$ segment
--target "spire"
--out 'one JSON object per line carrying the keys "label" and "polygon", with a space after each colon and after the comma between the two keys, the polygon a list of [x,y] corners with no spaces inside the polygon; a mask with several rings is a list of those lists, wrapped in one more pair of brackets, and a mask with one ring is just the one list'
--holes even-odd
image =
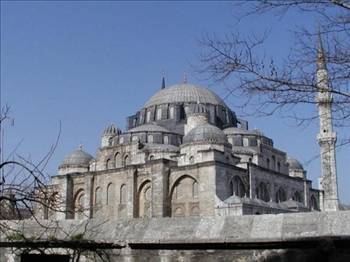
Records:
{"label": "spire", "polygon": [[317,56],[317,69],[326,69],[326,59],[324,50],[323,45],[322,37],[321,35],[321,31],[319,27],[318,34],[318,39]]}
{"label": "spire", "polygon": [[165,73],[166,72],[162,71],[162,78],[161,89],[165,89]]}

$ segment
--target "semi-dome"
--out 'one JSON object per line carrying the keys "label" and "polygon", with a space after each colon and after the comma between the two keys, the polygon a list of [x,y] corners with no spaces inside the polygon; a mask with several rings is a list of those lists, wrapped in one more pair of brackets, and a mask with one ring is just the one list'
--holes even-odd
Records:
{"label": "semi-dome", "polygon": [[289,165],[289,169],[292,170],[303,170],[303,166],[302,165],[299,161],[292,157],[288,156],[287,158],[287,162]]}
{"label": "semi-dome", "polygon": [[222,130],[217,127],[207,123],[206,123],[196,127],[189,131],[189,132],[185,137],[184,135],[183,141],[184,143],[201,142],[222,143],[228,143],[227,137],[226,136]]}
{"label": "semi-dome", "polygon": [[83,151],[81,147],[80,148],[74,151],[70,154],[66,156],[61,165],[62,166],[77,166],[88,167],[90,162],[93,158],[91,155]]}
{"label": "semi-dome", "polygon": [[182,84],[174,85],[160,90],[155,94],[145,103],[144,107],[147,108],[153,106],[162,104],[183,103],[198,103],[207,104],[220,105],[224,107],[228,107],[227,106],[220,97],[213,92],[206,88],[190,84],[184,83]]}

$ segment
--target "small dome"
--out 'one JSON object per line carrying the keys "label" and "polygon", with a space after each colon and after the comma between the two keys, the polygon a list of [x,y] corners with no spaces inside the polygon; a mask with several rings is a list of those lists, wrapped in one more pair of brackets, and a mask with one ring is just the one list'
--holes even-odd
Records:
{"label": "small dome", "polygon": [[121,133],[120,129],[118,129],[114,124],[110,124],[112,125],[107,126],[104,131],[103,134],[104,135],[112,135],[119,134]]}
{"label": "small dome", "polygon": [[187,143],[199,142],[220,143],[228,143],[227,137],[226,136],[222,130],[217,127],[207,123],[205,123],[194,128],[185,136],[184,136],[183,140],[184,144]]}
{"label": "small dome", "polygon": [[94,158],[91,155],[83,151],[81,147],[80,148],[74,151],[70,154],[67,156],[66,156],[61,165],[62,166],[80,166],[87,167],[89,166],[89,162]]}
{"label": "small dome", "polygon": [[289,170],[303,170],[303,167],[299,161],[294,158],[293,158],[289,156],[287,158],[287,162],[289,165]]}

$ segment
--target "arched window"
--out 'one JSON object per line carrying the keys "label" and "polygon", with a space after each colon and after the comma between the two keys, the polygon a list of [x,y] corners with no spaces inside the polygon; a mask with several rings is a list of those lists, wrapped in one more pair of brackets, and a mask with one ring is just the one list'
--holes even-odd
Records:
{"label": "arched window", "polygon": [[137,118],[133,118],[133,127],[135,127],[137,123]]}
{"label": "arched window", "polygon": [[192,164],[194,163],[194,156],[190,156],[189,159],[189,163]]}
{"label": "arched window", "polygon": [[280,187],[276,193],[276,194],[275,198],[277,203],[283,202],[287,200],[286,195],[286,194],[283,188]]}
{"label": "arched window", "polygon": [[148,135],[147,140],[148,143],[153,143],[153,135]]}
{"label": "arched window", "polygon": [[185,119],[185,110],[183,105],[182,104],[179,108],[180,118],[180,120]]}
{"label": "arched window", "polygon": [[250,138],[249,139],[249,146],[257,146],[257,139],[254,137]]}
{"label": "arched window", "polygon": [[271,167],[274,171],[276,168],[276,160],[275,156],[272,156],[272,167]]}
{"label": "arched window", "polygon": [[311,210],[319,210],[318,205],[318,203],[314,195],[312,195],[310,200],[311,204],[310,202],[311,206]]}
{"label": "arched window", "polygon": [[301,194],[297,191],[293,194],[292,199],[295,201],[303,203],[301,202],[303,202]]}
{"label": "arched window", "polygon": [[111,161],[112,160],[108,159],[106,161],[106,169],[110,169],[111,167]]}
{"label": "arched window", "polygon": [[98,206],[102,204],[101,201],[102,201],[101,192],[101,188],[99,187],[98,186],[95,190],[95,206]]}
{"label": "arched window", "polygon": [[234,136],[233,141],[233,145],[236,146],[243,146],[243,142],[242,137],[241,135],[236,135],[238,136]]}
{"label": "arched window", "polygon": [[194,181],[192,185],[192,198],[197,198],[198,196],[198,185],[197,181]]}
{"label": "arched window", "polygon": [[85,196],[84,191],[85,190],[81,189],[79,190],[78,190],[75,196],[74,201],[74,218],[77,219],[83,219],[84,215],[84,206],[85,208],[84,202],[84,198]]}
{"label": "arched window", "polygon": [[[193,178],[187,175],[184,175],[177,180],[174,184],[171,191],[171,216],[190,216],[195,214],[192,214],[192,209],[197,205],[199,209],[198,200],[198,182]],[[196,214],[199,214],[199,210],[200,209],[196,210]]]}
{"label": "arched window", "polygon": [[248,147],[249,145],[249,139],[246,137],[244,137],[243,140],[243,145],[244,147]]}
{"label": "arched window", "polygon": [[268,202],[270,199],[270,195],[267,187],[265,183],[261,182],[256,189],[256,194],[257,198],[258,198],[266,202]]}
{"label": "arched window", "polygon": [[108,146],[113,146],[114,143],[113,142],[114,138],[112,137],[108,139]]}
{"label": "arched window", "polygon": [[240,197],[244,197],[245,195],[245,187],[240,177],[239,176],[235,176],[233,179],[231,184],[232,188],[232,195],[235,195]]}
{"label": "arched window", "polygon": [[270,168],[270,160],[268,157],[266,160],[266,166],[269,170]]}
{"label": "arched window", "polygon": [[131,164],[130,163],[130,158],[127,154],[124,158],[124,166]]}
{"label": "arched window", "polygon": [[109,183],[107,187],[106,202],[107,205],[111,205],[113,202],[115,198],[115,192],[113,183]]}
{"label": "arched window", "polygon": [[228,111],[225,110],[226,123],[229,123],[230,122],[229,115]]}
{"label": "arched window", "polygon": [[170,119],[174,119],[175,114],[174,113],[174,108],[172,105],[169,110],[169,117]]}
{"label": "arched window", "polygon": [[140,112],[139,119],[139,123],[142,124],[143,122],[143,114],[144,113]]}
{"label": "arched window", "polygon": [[152,196],[151,183],[150,181],[145,181],[140,187],[140,188],[138,191],[138,207],[137,214],[138,212],[138,217],[151,217],[151,206],[152,202],[151,200]]}
{"label": "arched window", "polygon": [[121,158],[121,154],[118,152],[116,153],[114,159],[115,157],[115,167],[117,168],[122,166]]}
{"label": "arched window", "polygon": [[168,136],[164,136],[163,141],[164,144],[169,144],[169,140]]}
{"label": "arched window", "polygon": [[277,162],[277,171],[280,172],[281,172],[281,166],[280,162]]}
{"label": "arched window", "polygon": [[182,138],[180,137],[177,138],[178,145],[180,145],[182,142]]}
{"label": "arched window", "polygon": [[156,117],[157,120],[161,120],[162,118],[162,109],[161,108],[157,108]]}
{"label": "arched window", "polygon": [[151,120],[151,111],[147,111],[146,116],[146,122],[150,122]]}
{"label": "arched window", "polygon": [[124,183],[122,186],[121,184],[120,191],[120,204],[126,204],[127,200],[127,195],[126,186]]}
{"label": "arched window", "polygon": [[149,160],[154,160],[154,155],[150,155]]}

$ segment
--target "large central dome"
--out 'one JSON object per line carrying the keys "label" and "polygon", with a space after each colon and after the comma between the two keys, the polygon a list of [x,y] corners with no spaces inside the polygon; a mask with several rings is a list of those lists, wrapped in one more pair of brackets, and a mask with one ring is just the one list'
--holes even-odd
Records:
{"label": "large central dome", "polygon": [[144,106],[146,108],[156,105],[164,104],[179,103],[197,103],[207,104],[220,105],[226,108],[227,106],[221,98],[211,91],[206,88],[194,85],[188,84],[180,84],[174,85],[160,90],[147,101]]}

